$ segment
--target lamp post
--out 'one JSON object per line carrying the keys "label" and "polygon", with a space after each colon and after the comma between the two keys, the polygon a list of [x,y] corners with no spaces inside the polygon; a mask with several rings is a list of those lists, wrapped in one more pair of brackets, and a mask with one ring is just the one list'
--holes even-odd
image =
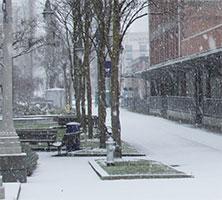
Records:
{"label": "lamp post", "polygon": [[11,182],[15,182],[19,181],[22,182],[26,182],[26,169],[24,160],[26,155],[22,153],[21,148],[20,142],[15,130],[13,120],[12,97],[12,68],[13,64],[12,59],[13,49],[12,44],[13,40],[12,21],[12,0],[3,0],[2,6],[3,12],[3,62],[2,66],[3,76],[2,90],[3,94],[3,115],[2,126],[0,130],[0,172],[3,177],[3,181]]}

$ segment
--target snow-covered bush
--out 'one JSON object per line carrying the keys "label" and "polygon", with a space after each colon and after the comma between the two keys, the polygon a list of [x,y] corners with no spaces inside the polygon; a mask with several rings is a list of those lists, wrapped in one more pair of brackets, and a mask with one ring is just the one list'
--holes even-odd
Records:
{"label": "snow-covered bush", "polygon": [[27,176],[31,176],[33,172],[36,168],[38,163],[38,158],[39,158],[36,152],[32,151],[31,147],[29,146],[31,145],[26,144],[22,144],[22,150],[25,154],[26,152],[26,158],[25,160],[26,162]]}

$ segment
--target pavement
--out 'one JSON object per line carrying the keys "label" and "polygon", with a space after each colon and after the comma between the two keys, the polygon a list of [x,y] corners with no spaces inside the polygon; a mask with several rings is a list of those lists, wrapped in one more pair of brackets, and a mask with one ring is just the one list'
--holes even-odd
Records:
{"label": "pavement", "polygon": [[19,183],[4,183],[5,191],[5,200],[18,200],[20,195],[21,184]]}
{"label": "pavement", "polygon": [[126,141],[132,144],[139,150],[147,154],[147,158],[159,161],[169,165],[175,165],[178,170],[183,171],[194,176],[194,178],[186,179],[158,179],[136,180],[120,180],[104,181],[100,179],[87,162],[95,158],[69,157],[52,157],[56,153],[43,152],[39,153],[40,158],[38,167],[32,177],[28,178],[28,183],[22,185],[21,200],[66,200],[77,199],[86,200],[90,199],[101,200],[121,199],[125,200],[169,200],[222,200],[221,182],[222,174],[222,135],[209,132],[203,129],[195,128],[191,125],[181,124],[157,117],[133,113],[129,112],[125,110],[121,110],[122,138]]}

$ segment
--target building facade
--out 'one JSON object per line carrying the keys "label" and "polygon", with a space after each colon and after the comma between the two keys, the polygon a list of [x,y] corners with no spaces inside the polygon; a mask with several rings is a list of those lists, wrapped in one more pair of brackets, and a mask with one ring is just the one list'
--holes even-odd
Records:
{"label": "building facade", "polygon": [[149,20],[150,42],[150,64],[153,65],[177,58],[199,53],[218,48],[222,46],[222,2],[217,0],[158,0],[153,3],[150,1],[149,11],[150,10]]}
{"label": "building facade", "polygon": [[222,2],[217,0],[158,0],[154,1],[149,1],[149,23],[150,65],[146,70],[136,75],[145,79],[150,82],[150,94],[145,104],[140,103],[139,106],[148,107],[148,113],[157,114],[169,118],[174,118],[189,121],[194,123],[207,125],[221,128],[222,116],[222,62]]}
{"label": "building facade", "polygon": [[149,16],[149,22],[150,42],[149,40],[150,48],[150,65],[154,65],[172,59],[177,58],[179,55],[179,27],[178,19],[179,21],[178,10],[178,3],[177,5],[178,0],[170,0],[172,1],[164,0],[158,0],[154,2],[150,1],[149,6],[150,13]]}
{"label": "building facade", "polygon": [[122,105],[129,105],[131,101],[132,102],[134,101],[135,97],[139,97],[140,99],[144,99],[146,95],[145,93],[146,93],[145,83],[143,79],[141,79],[130,77],[127,75],[132,74],[147,69],[148,65],[148,51],[149,47],[148,40],[148,33],[146,32],[129,32],[124,39],[123,44],[123,50],[121,58],[121,78],[120,83],[121,89]]}
{"label": "building facade", "polygon": [[130,32],[129,34],[128,32],[124,39],[123,44],[123,50],[121,60],[122,68],[122,72],[123,74],[132,72],[131,64],[132,65],[134,61],[134,60],[140,57],[143,57],[148,56],[148,50],[149,46],[148,41],[148,33],[146,32]]}

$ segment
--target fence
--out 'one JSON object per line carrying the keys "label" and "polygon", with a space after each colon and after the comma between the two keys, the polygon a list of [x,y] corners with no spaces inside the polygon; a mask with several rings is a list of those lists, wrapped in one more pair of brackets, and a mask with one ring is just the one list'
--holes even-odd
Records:
{"label": "fence", "polygon": [[[191,97],[173,96],[151,96],[146,99],[132,98],[131,98],[127,100],[127,104],[124,106],[130,110],[141,113],[165,115],[169,115],[169,113],[183,113],[187,118],[189,115],[189,118],[194,117],[197,113],[197,108],[195,103],[195,99]],[[208,98],[204,98],[203,104],[201,108],[200,109],[203,117],[220,118],[222,119],[222,99]]]}

